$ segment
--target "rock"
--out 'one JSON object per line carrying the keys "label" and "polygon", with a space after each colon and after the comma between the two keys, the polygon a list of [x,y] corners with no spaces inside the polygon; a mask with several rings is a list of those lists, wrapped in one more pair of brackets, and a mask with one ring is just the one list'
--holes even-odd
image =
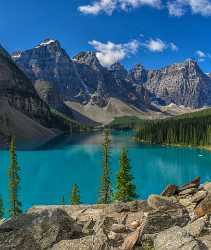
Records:
{"label": "rock", "polygon": [[[58,89],[60,97],[66,101],[76,101],[83,105],[89,104],[104,107],[108,105],[110,97],[115,97],[118,99],[127,103],[134,104],[137,108],[141,107],[147,103],[146,100],[150,93],[146,88],[142,86],[142,91],[137,91],[137,88],[133,81],[127,77],[128,73],[124,67],[118,63],[108,68],[103,66],[97,57],[95,52],[80,52],[72,60],[57,40],[50,39],[46,39],[39,44],[34,48],[21,52],[17,55],[13,55],[13,59],[17,64],[33,82],[37,81],[44,80]],[[50,100],[58,100],[55,94]]]}
{"label": "rock", "polygon": [[126,232],[126,226],[122,224],[113,224],[111,227],[111,231],[115,232],[116,233],[122,233]]}
{"label": "rock", "polygon": [[192,107],[202,107],[206,103],[210,106],[210,78],[205,74],[202,71],[199,67],[196,61],[189,59],[184,62],[171,65],[158,70],[152,70],[148,72],[147,77],[147,81],[143,84],[146,88],[168,104],[173,103],[177,105],[182,105]]}
{"label": "rock", "polygon": [[147,220],[144,230],[144,234],[153,234],[158,233],[173,226],[177,226],[184,227],[189,222],[190,218],[188,211],[182,206],[177,203],[173,205],[175,206],[166,207],[162,208],[164,209],[154,210],[148,213]]}
{"label": "rock", "polygon": [[[52,128],[53,123],[54,121],[48,105],[40,99],[32,83],[20,69],[18,68],[9,55],[5,50],[1,48],[0,51],[0,96],[0,125],[1,135],[6,138],[13,136],[18,139],[43,139],[45,136],[47,140],[48,139],[56,135],[55,133],[47,128]],[[23,125],[27,123],[27,128],[23,129]]]}
{"label": "rock", "polygon": [[109,231],[108,237],[111,241],[112,240],[116,241],[120,239],[121,238],[120,234],[119,234],[115,232],[111,231],[110,233]]}
{"label": "rock", "polygon": [[[27,249],[26,245],[29,249],[45,249],[49,248],[59,241],[63,240],[76,238],[82,236],[82,230],[80,226],[76,224],[74,220],[68,216],[65,212],[60,209],[57,209],[52,211],[48,210],[45,210],[39,213],[27,214],[22,215],[16,219],[11,219],[7,221],[0,226],[0,249],[11,249],[15,243],[18,246],[14,249]],[[28,247],[30,243],[34,247]],[[14,238],[14,241],[10,240]]]}
{"label": "rock", "polygon": [[68,240],[63,240],[56,244],[52,247],[52,250],[91,250],[92,242],[92,236],[87,236],[78,239]]}
{"label": "rock", "polygon": [[180,192],[179,193],[180,196],[184,196],[192,194],[197,192],[197,188],[188,188],[190,189],[186,189]]}
{"label": "rock", "polygon": [[117,220],[115,218],[107,216],[103,216],[103,217],[96,221],[94,228],[93,227],[94,232],[98,233],[96,232],[103,230],[103,232],[109,233],[112,229],[113,224],[117,224]]}
{"label": "rock", "polygon": [[196,220],[191,223],[190,223],[183,228],[191,235],[195,237],[199,237],[205,228],[206,224],[206,220],[203,216],[202,218],[200,218]]}
{"label": "rock", "polygon": [[197,207],[196,207],[194,211],[197,217],[201,217],[207,214],[207,215],[211,214],[211,193],[208,193],[208,194],[205,199],[201,201]]}
{"label": "rock", "polygon": [[158,235],[154,242],[154,246],[155,250],[200,250],[200,247],[198,243],[194,238],[194,237],[188,234],[186,230],[177,226],[175,226],[158,234]]}
{"label": "rock", "polygon": [[175,185],[168,185],[165,189],[161,194],[163,196],[171,197],[171,196],[175,195],[177,188],[177,186]]}
{"label": "rock", "polygon": [[194,195],[191,199],[192,204],[193,203],[196,203],[202,200],[206,197],[207,193],[207,191],[202,191],[204,190],[200,191],[199,191],[196,193]]}
{"label": "rock", "polygon": [[82,232],[85,234],[92,234],[94,232],[94,228],[95,222],[93,219],[90,219],[90,220],[86,222],[83,226]]}
{"label": "rock", "polygon": [[207,191],[209,193],[211,193],[211,182],[207,182],[209,183],[205,183],[203,186],[203,189]]}
{"label": "rock", "polygon": [[136,229],[140,226],[140,222],[138,221],[132,221],[130,224],[130,228],[132,229]]}
{"label": "rock", "polygon": [[189,183],[186,184],[180,187],[179,186],[177,190],[179,193],[187,189],[198,188],[200,184],[200,177],[197,177]]}
{"label": "rock", "polygon": [[[193,205],[193,204],[191,200],[191,198],[180,198],[179,201],[184,207],[188,207]],[[194,209],[196,205],[197,204],[194,204]]]}
{"label": "rock", "polygon": [[113,204],[113,208],[114,212],[120,213],[127,212],[137,212],[141,210],[142,211],[146,211],[150,210],[150,206],[149,208],[148,204],[146,200],[142,200],[138,201],[134,201],[126,203],[119,203],[121,202],[115,203]]}
{"label": "rock", "polygon": [[161,209],[165,207],[169,207],[174,206],[174,205],[177,201],[176,198],[172,197],[167,197],[156,195],[150,195],[147,201],[149,206],[150,207],[154,209]]}
{"label": "rock", "polygon": [[204,235],[201,237],[199,237],[199,239],[202,244],[202,248],[200,249],[203,249],[207,250],[211,249],[211,233]]}

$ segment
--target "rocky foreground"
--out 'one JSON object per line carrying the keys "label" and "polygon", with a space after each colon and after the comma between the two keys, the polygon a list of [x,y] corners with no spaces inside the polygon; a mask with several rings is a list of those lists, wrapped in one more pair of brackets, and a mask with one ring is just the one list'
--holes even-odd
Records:
{"label": "rocky foreground", "polygon": [[19,218],[6,221],[0,226],[0,249],[35,250],[49,249],[58,250],[105,250],[109,249],[118,250],[175,250],[179,249],[184,250],[188,250],[211,249],[211,183],[200,185],[200,178],[196,178],[192,182],[180,187],[174,185],[170,185],[165,189],[161,195],[152,195],[145,201],[135,201],[127,203],[117,203],[109,205],[91,205],[69,206],[39,206],[31,208],[26,214],[20,216]]}

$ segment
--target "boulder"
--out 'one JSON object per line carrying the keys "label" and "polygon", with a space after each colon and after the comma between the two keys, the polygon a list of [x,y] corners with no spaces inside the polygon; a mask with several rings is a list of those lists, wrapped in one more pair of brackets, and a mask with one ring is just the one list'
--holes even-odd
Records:
{"label": "boulder", "polygon": [[179,193],[187,189],[198,188],[200,184],[200,177],[197,177],[189,183],[186,184],[177,188],[177,192]]}
{"label": "boulder", "polygon": [[117,220],[115,218],[107,216],[103,216],[98,220],[97,220],[93,229],[95,233],[97,233],[102,230],[107,233],[109,233],[112,229],[113,224],[117,224]]}
{"label": "boulder", "polygon": [[177,187],[178,186],[174,185],[171,184],[167,186],[161,194],[163,196],[170,197],[174,195],[175,195],[177,188]]}
{"label": "boulder", "polygon": [[122,203],[120,202],[115,203],[112,205],[112,209],[113,211],[118,213],[127,212],[133,212],[144,211],[148,211],[150,209],[148,205],[146,200],[141,200],[139,201],[134,201],[126,203]]}
{"label": "boulder", "polygon": [[179,193],[180,196],[184,196],[196,193],[198,189],[196,188],[188,188],[190,189],[186,189],[180,192]]}
{"label": "boulder", "polygon": [[156,195],[150,195],[147,201],[149,206],[150,207],[154,209],[161,209],[166,207],[170,207],[174,206],[177,202],[176,198],[174,197],[167,197]]}
{"label": "boulder", "polygon": [[69,240],[63,240],[56,244],[52,247],[52,250],[92,250],[91,245],[92,247],[92,236],[88,236],[77,239]]}
{"label": "boulder", "polygon": [[[56,243],[62,240],[73,239],[82,236],[82,230],[80,226],[70,217],[66,213],[60,209],[57,209],[50,211],[46,209],[40,213],[24,214],[17,218],[11,219],[0,225],[0,249],[46,249],[52,247]],[[14,248],[14,244],[17,244],[16,248]],[[14,238],[14,241],[10,240]]]}
{"label": "boulder", "polygon": [[39,243],[37,243],[33,236],[26,230],[22,229],[18,230],[12,230],[10,231],[9,229],[2,232],[0,232],[0,249],[5,250],[9,250],[13,249],[18,250],[27,250],[31,249],[36,250],[42,250]]}
{"label": "boulder", "polygon": [[200,250],[200,248],[199,244],[194,238],[194,237],[187,233],[187,231],[182,228],[175,226],[158,234],[158,235],[154,241],[154,246],[155,250]]}
{"label": "boulder", "polygon": [[147,221],[144,230],[144,234],[153,234],[158,233],[173,226],[177,226],[184,227],[190,220],[189,214],[187,210],[182,206],[179,204],[175,204],[175,206],[173,207],[168,207],[158,210],[154,210],[148,213],[147,217]]}
{"label": "boulder", "polygon": [[129,226],[130,228],[134,230],[135,229],[136,229],[140,226],[140,222],[138,221],[132,221]]}
{"label": "boulder", "polygon": [[211,249],[211,233],[208,234],[206,234],[201,237],[199,237],[199,239],[203,247],[201,248],[207,250]]}
{"label": "boulder", "polygon": [[209,193],[211,193],[211,182],[207,182],[209,183],[205,183],[203,186],[203,189],[207,191]]}
{"label": "boulder", "polygon": [[205,228],[206,226],[206,218],[202,217],[203,218],[200,218],[185,226],[184,229],[191,235],[195,237],[199,237]]}
{"label": "boulder", "polygon": [[207,215],[211,214],[211,193],[208,193],[208,194],[205,199],[201,201],[197,207],[195,208],[194,212],[197,217],[201,217],[207,214]]}
{"label": "boulder", "polygon": [[116,233],[125,233],[127,230],[125,225],[121,224],[113,224],[111,227],[111,231],[115,232]]}
{"label": "boulder", "polygon": [[192,199],[191,197],[191,202],[193,203],[197,202],[196,203],[204,199],[207,195],[207,191],[200,190],[202,191],[199,191],[193,195]]}

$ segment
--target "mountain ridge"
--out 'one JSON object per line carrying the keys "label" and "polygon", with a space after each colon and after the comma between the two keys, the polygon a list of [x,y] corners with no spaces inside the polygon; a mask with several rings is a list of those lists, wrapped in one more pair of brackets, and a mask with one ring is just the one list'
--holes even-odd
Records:
{"label": "mountain ridge", "polygon": [[[14,61],[35,84],[38,81],[44,81],[58,90],[61,100],[61,104],[68,102],[68,107],[71,109],[70,103],[76,102],[85,107],[87,105],[96,106],[100,107],[102,111],[109,103],[110,98],[114,98],[131,106],[131,105],[145,113],[150,112],[163,112],[158,106],[167,105],[173,103],[179,106],[184,105],[185,107],[198,108],[211,105],[211,78],[201,70],[196,61],[190,59],[155,70],[151,70],[145,69],[143,65],[137,64],[128,70],[121,63],[116,63],[109,68],[103,67],[97,57],[95,52],[91,51],[83,51],[71,58],[62,47],[58,40],[46,39],[33,48],[25,51],[16,53],[12,55]],[[58,108],[52,103],[47,103],[55,108]],[[94,115],[90,118],[94,119]]]}

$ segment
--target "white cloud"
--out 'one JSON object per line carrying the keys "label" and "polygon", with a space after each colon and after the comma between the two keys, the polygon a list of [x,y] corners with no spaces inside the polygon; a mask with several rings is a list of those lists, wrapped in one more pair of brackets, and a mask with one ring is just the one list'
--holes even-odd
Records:
{"label": "white cloud", "polygon": [[185,14],[184,6],[178,1],[174,1],[176,2],[168,2],[167,6],[169,13],[171,16],[175,16],[179,17]]}
{"label": "white cloud", "polygon": [[160,8],[161,6],[161,0],[100,0],[96,1],[91,3],[92,4],[81,6],[78,8],[81,13],[88,14],[97,15],[103,12],[109,15],[110,15],[117,9],[123,10],[125,11],[131,8],[137,8],[143,6],[149,6],[155,8]]}
{"label": "white cloud", "polygon": [[179,49],[177,45],[172,42],[169,44],[169,48],[170,46],[171,50],[175,51],[179,51],[177,50]]}
{"label": "white cloud", "polygon": [[188,8],[192,11],[193,14],[198,14],[204,16],[210,16],[211,14],[211,1],[209,0],[175,0],[173,1],[169,1],[167,6],[169,11],[169,14],[175,16],[181,16],[185,14]]}
{"label": "white cloud", "polygon": [[91,41],[88,43],[93,46],[96,50],[97,51],[96,55],[98,59],[103,66],[108,67],[117,62],[127,57],[131,54],[135,54],[137,51],[139,47],[139,42],[136,40],[132,40],[131,42],[122,44],[116,44],[112,42],[108,41],[107,43],[103,43],[95,40]]}
{"label": "white cloud", "polygon": [[81,6],[78,8],[80,12],[84,13],[85,14],[89,14],[96,15],[103,11],[104,12],[109,15],[111,15],[116,7],[116,0],[101,0],[99,1],[97,3],[97,1],[90,5]]}
{"label": "white cloud", "polygon": [[150,51],[153,52],[162,52],[167,49],[169,49],[173,51],[177,51],[179,50],[178,46],[174,43],[172,42],[168,43],[161,40],[162,39],[156,38],[158,39],[151,39],[147,41],[142,45]]}
{"label": "white cloud", "polygon": [[159,39],[151,39],[145,43],[145,47],[152,52],[162,52],[167,48],[167,44],[161,40]]}

